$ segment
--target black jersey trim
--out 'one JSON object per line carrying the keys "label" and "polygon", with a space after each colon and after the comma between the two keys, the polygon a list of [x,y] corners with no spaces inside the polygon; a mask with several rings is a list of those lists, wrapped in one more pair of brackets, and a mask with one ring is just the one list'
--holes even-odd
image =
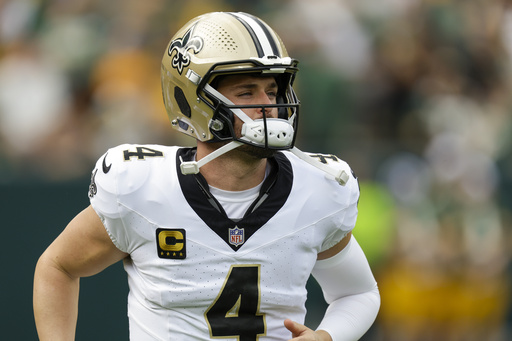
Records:
{"label": "black jersey trim", "polygon": [[[181,157],[184,161],[190,161],[195,153],[195,148],[182,148],[177,151],[176,158],[177,172],[180,185],[183,194],[187,202],[190,206],[207,226],[211,229],[235,251],[239,250],[247,241],[256,232],[264,225],[283,207],[287,200],[291,191],[293,183],[293,173],[291,164],[282,152],[277,152],[275,156],[269,160],[275,169],[270,173],[276,176],[268,176],[263,185],[259,198],[255,201],[259,201],[264,194],[267,198],[252,211],[247,213],[241,220],[235,221],[229,219],[223,209],[219,209],[216,205],[212,204],[212,198],[220,206],[209,192],[206,180],[199,174],[195,176],[191,175],[183,175],[180,170]],[[236,246],[229,243],[229,229],[234,229],[234,227],[243,228],[245,232],[245,240],[244,244]]]}

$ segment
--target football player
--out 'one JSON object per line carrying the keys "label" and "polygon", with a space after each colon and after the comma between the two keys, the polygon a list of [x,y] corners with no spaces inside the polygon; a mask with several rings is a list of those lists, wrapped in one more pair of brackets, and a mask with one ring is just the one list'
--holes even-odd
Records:
{"label": "football player", "polygon": [[[40,258],[36,267],[34,289],[34,307],[37,330],[41,340],[72,340],[76,329],[80,277],[96,274],[115,262],[123,260],[129,283],[128,311],[131,340],[305,340],[358,340],[375,320],[381,302],[376,282],[363,252],[351,233],[356,221],[359,192],[357,181],[347,164],[335,156],[304,153],[294,146],[299,118],[299,102],[292,87],[299,63],[290,57],[276,32],[260,19],[249,14],[217,12],[200,16],[187,23],[171,40],[163,56],[161,74],[164,102],[173,128],[197,139],[197,148],[154,145],[122,145],[108,150],[98,161],[92,173],[89,194],[91,205],[76,216]],[[321,323],[315,331],[303,325],[305,319],[306,283],[311,273],[319,283],[329,306]]]}

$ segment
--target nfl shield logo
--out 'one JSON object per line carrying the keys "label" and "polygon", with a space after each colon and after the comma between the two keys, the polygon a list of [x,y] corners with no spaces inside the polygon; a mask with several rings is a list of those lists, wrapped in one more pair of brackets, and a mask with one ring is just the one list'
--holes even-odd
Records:
{"label": "nfl shield logo", "polygon": [[239,229],[236,225],[235,228],[229,228],[229,242],[231,245],[238,246],[243,244],[245,240],[244,235],[245,237],[244,230],[243,228]]}

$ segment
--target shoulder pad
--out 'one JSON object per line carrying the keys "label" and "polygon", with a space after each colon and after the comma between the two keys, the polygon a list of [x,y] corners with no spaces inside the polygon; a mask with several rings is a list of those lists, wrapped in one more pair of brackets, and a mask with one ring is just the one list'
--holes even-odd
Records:
{"label": "shoulder pad", "polygon": [[99,158],[92,173],[89,189],[89,195],[91,203],[95,208],[100,210],[107,216],[116,213],[118,209],[117,204],[120,196],[125,196],[136,191],[149,179],[151,170],[150,162],[144,162],[146,159],[155,158],[163,159],[166,147],[154,145],[138,145],[124,144],[110,149]]}
{"label": "shoulder pad", "polygon": [[[306,152],[305,153],[301,152],[303,154],[308,156],[312,159],[310,160],[305,159],[299,155],[295,154],[300,157],[304,160],[322,170],[326,173],[326,176],[334,180],[340,184],[340,185],[345,186],[352,176],[355,180],[355,175],[347,163],[336,156],[331,154],[310,153]],[[316,160],[312,163],[311,160]]]}

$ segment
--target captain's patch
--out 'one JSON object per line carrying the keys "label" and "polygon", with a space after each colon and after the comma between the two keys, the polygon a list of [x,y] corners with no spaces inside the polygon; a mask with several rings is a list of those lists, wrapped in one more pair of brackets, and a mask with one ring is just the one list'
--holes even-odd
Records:
{"label": "captain's patch", "polygon": [[186,231],[183,229],[164,229],[160,228],[156,230],[156,240],[158,255],[158,257],[168,259],[186,259]]}

